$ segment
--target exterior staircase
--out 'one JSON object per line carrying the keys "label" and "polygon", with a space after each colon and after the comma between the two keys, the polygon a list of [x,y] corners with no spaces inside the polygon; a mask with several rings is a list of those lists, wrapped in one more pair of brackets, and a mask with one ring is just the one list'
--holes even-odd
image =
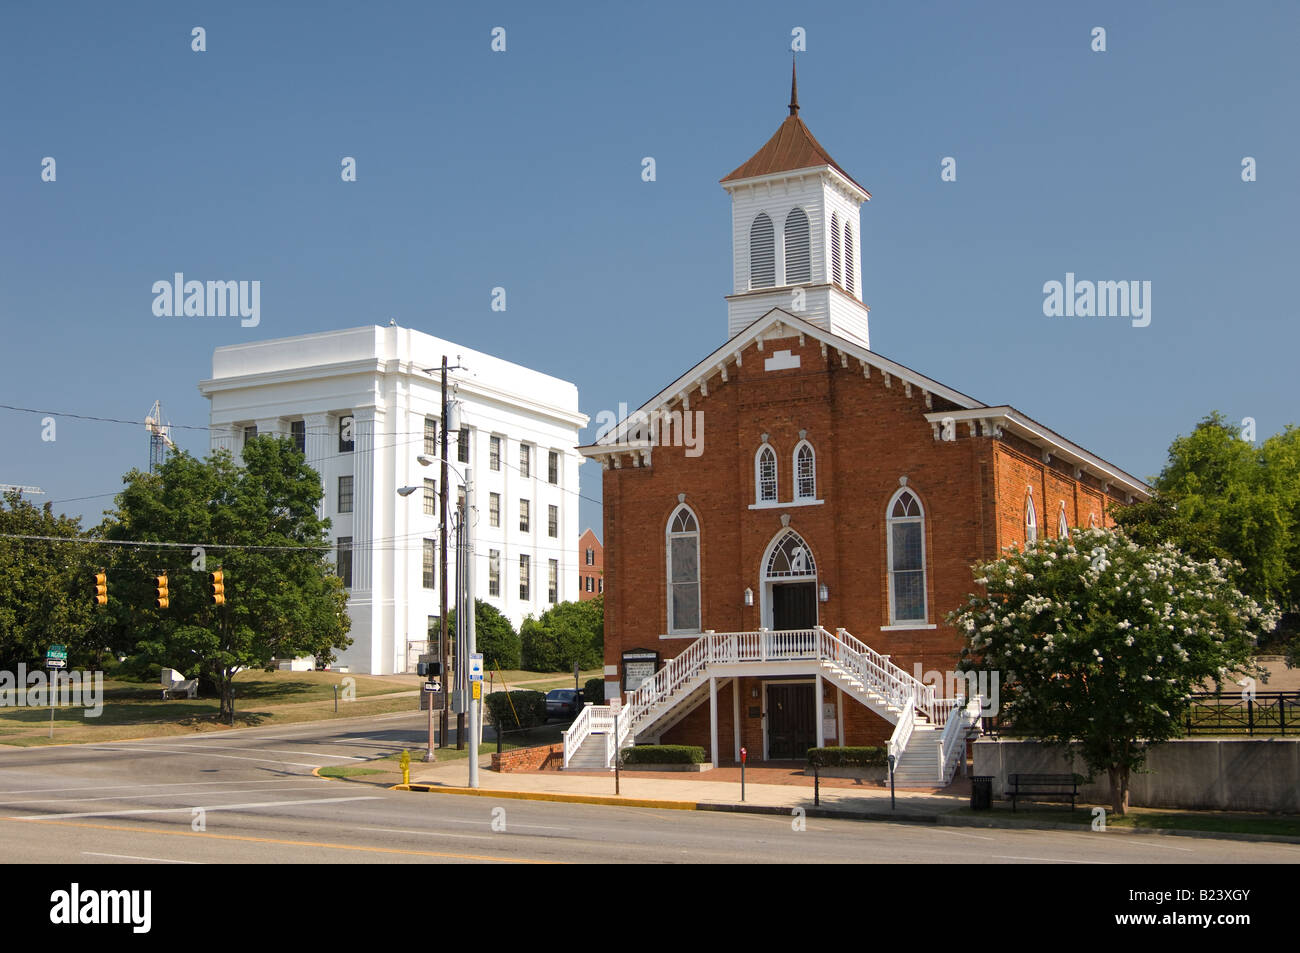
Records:
{"label": "exterior staircase", "polygon": [[564,769],[569,770],[612,770],[615,752],[639,740],[656,739],[708,697],[710,679],[772,674],[813,673],[841,688],[845,693],[895,726],[888,752],[895,756],[895,784],[904,785],[943,786],[953,777],[972,727],[978,726],[980,699],[938,699],[931,688],[840,628],[834,633],[820,626],[813,629],[704,634],[630,695],[622,706],[587,706],[564,734]]}

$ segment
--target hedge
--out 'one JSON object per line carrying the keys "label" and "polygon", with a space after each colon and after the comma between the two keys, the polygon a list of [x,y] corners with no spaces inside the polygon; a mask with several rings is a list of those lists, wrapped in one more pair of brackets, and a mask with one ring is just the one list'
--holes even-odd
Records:
{"label": "hedge", "polygon": [[547,720],[546,697],[545,693],[525,690],[516,690],[508,692],[496,692],[483,696],[491,723],[504,731],[520,728],[530,728],[545,724]]}
{"label": "hedge", "polygon": [[807,757],[809,766],[822,767],[887,767],[888,763],[887,749],[883,746],[865,747],[836,747],[808,748]]}
{"label": "hedge", "polygon": [[588,680],[584,683],[583,694],[583,700],[594,705],[606,705],[605,692],[605,681],[602,675]]}
{"label": "hedge", "polygon": [[645,764],[700,764],[705,762],[705,749],[699,746],[673,745],[640,745],[624,750],[622,760],[624,765]]}

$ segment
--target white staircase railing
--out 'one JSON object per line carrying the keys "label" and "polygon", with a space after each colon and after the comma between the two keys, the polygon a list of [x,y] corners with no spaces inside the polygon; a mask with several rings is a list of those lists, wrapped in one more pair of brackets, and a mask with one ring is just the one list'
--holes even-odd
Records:
{"label": "white staircase railing", "polygon": [[798,660],[829,661],[858,682],[864,693],[898,711],[898,721],[890,741],[890,752],[900,757],[912,733],[918,713],[935,725],[955,708],[956,700],[936,698],[934,690],[841,628],[834,633],[820,626],[811,629],[705,633],[627,696],[617,715],[617,727],[611,706],[587,706],[564,735],[564,766],[591,734],[606,733],[606,765],[611,764],[616,753],[661,714],[698,688],[711,665]]}
{"label": "white staircase railing", "polygon": [[938,751],[938,779],[941,784],[947,784],[955,774],[959,756],[964,756],[967,738],[967,732],[971,726],[978,723],[983,704],[982,696],[977,695],[968,702],[961,695],[953,701],[941,738]]}

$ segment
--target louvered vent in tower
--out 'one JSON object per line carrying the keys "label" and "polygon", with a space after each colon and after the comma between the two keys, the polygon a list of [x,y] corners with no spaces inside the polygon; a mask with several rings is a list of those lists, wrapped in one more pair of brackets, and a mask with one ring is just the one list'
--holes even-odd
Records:
{"label": "louvered vent in tower", "polygon": [[766,213],[760,213],[752,223],[750,237],[750,288],[774,287],[775,283],[775,263],[774,228],[771,220]]}
{"label": "louvered vent in tower", "polygon": [[808,215],[800,208],[793,208],[787,216],[784,228],[785,254],[785,285],[804,283],[811,280],[809,224]]}
{"label": "louvered vent in tower", "polygon": [[831,220],[831,248],[832,270],[832,281],[836,284],[842,284],[841,261],[839,226],[837,214],[833,213]]}

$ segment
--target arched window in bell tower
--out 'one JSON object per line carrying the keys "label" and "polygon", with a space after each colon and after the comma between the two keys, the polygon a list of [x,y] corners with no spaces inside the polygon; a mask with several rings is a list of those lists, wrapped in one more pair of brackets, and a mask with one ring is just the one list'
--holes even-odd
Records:
{"label": "arched window in bell tower", "polygon": [[832,272],[831,279],[834,284],[842,284],[839,220],[836,213],[832,213],[831,222],[831,254]]}
{"label": "arched window in bell tower", "polygon": [[854,293],[854,259],[853,236],[850,224],[846,222],[844,228],[845,274],[844,288],[850,293]]}
{"label": "arched window in bell tower", "polygon": [[750,288],[766,288],[775,286],[775,247],[773,223],[767,213],[759,213],[752,224],[750,232]]}
{"label": "arched window in bell tower", "polygon": [[796,207],[789,212],[784,225],[785,259],[785,285],[809,282],[811,278],[809,224],[808,216],[802,208]]}

